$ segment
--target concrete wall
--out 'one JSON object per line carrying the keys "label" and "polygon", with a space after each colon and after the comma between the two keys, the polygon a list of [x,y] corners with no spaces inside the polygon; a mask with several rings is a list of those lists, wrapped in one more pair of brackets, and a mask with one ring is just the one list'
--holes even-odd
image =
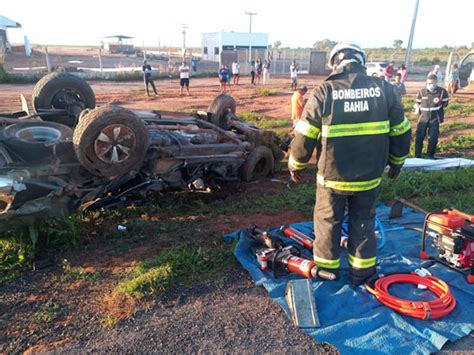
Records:
{"label": "concrete wall", "polygon": [[[240,50],[247,49],[250,47],[255,48],[266,49],[268,46],[268,34],[262,33],[232,32],[216,32],[212,33],[202,33],[202,51],[201,49],[202,59],[219,62],[220,58],[220,55],[224,49],[227,50],[235,49]],[[215,48],[219,48],[219,53],[215,54]],[[205,54],[204,48],[207,48],[207,54]]]}
{"label": "concrete wall", "polygon": [[327,53],[324,51],[311,51],[310,60],[309,70],[309,74],[318,75],[326,75],[330,72],[328,68],[326,68],[327,60]]}

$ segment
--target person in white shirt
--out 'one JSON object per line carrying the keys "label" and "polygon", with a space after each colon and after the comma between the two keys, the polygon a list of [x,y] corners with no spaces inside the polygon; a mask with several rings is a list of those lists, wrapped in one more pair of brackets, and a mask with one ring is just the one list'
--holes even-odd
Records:
{"label": "person in white shirt", "polygon": [[263,67],[263,83],[264,85],[268,83],[269,83],[270,75],[270,60],[264,60]]}
{"label": "person in white shirt", "polygon": [[429,73],[427,77],[431,75],[436,75],[437,79],[438,86],[441,86],[443,82],[443,75],[442,73],[439,65],[435,65],[434,68],[434,70],[430,72]]}
{"label": "person in white shirt", "polygon": [[297,79],[298,67],[295,61],[294,60],[290,66],[290,72],[291,84],[291,88],[294,92],[297,88]]}
{"label": "person in white shirt", "polygon": [[189,74],[190,70],[189,65],[188,67],[184,61],[180,67],[179,66],[180,80],[180,96],[183,96],[183,91],[184,87],[186,87],[187,95],[190,96],[189,87]]}
{"label": "person in white shirt", "polygon": [[239,84],[240,70],[240,64],[237,62],[233,62],[232,65],[232,73],[233,83],[234,85],[238,85]]}

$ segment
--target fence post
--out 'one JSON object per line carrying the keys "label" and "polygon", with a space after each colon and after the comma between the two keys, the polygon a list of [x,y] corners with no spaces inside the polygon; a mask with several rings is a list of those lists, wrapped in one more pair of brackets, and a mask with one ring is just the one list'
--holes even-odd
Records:
{"label": "fence post", "polygon": [[102,54],[102,48],[99,48],[98,56],[99,58],[99,65],[100,71],[102,74],[103,70]]}
{"label": "fence post", "polygon": [[282,67],[281,74],[284,74],[285,70],[286,56],[287,52],[286,50],[282,53],[284,53],[282,63]]}
{"label": "fence post", "polygon": [[50,59],[48,51],[48,49],[49,48],[45,47],[45,52],[46,64],[48,73],[51,73],[52,69],[51,68]]}

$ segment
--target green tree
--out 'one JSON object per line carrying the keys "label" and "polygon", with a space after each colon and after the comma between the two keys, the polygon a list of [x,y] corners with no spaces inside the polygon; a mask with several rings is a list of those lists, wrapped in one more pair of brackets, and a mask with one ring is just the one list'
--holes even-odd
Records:
{"label": "green tree", "polygon": [[333,48],[336,44],[337,42],[327,39],[323,39],[325,40],[320,40],[315,42],[313,45],[313,49],[320,50],[329,50]]}
{"label": "green tree", "polygon": [[281,44],[281,41],[278,41],[278,40],[274,42],[273,45],[274,49],[278,50],[281,46],[282,42]]}
{"label": "green tree", "polygon": [[396,39],[395,41],[394,39],[393,46],[396,49],[401,49],[402,47],[403,41],[399,39]]}

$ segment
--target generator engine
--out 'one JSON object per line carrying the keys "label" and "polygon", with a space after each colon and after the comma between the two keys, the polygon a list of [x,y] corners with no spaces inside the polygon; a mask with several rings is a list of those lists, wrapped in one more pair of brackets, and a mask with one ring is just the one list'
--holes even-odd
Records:
{"label": "generator engine", "polygon": [[457,210],[449,210],[447,209],[440,213],[436,212],[427,214],[424,225],[422,235],[422,248],[420,254],[421,259],[429,259],[430,257],[426,252],[426,236],[433,238],[433,246],[437,249],[439,261],[454,269],[461,271],[470,271],[468,278],[468,283],[474,283],[474,218]]}

